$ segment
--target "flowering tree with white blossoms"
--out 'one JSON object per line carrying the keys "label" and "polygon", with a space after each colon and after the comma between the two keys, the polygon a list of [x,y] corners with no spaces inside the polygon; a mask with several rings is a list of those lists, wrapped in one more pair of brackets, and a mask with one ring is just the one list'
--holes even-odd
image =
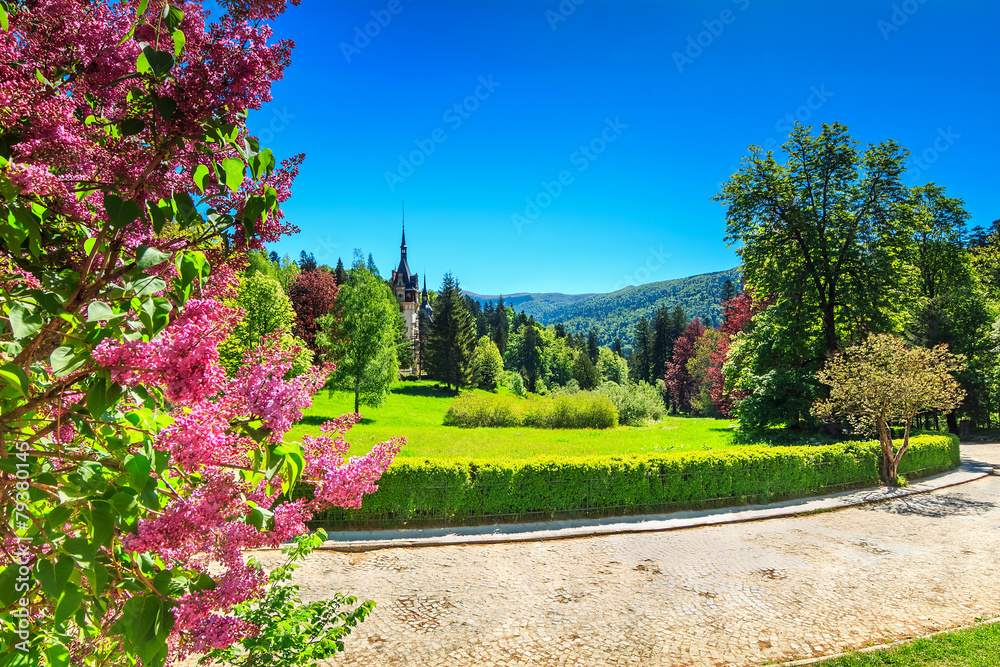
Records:
{"label": "flowering tree with white blossoms", "polygon": [[[398,452],[401,441],[383,442],[363,457],[347,458],[344,433],[359,418],[352,414],[325,424],[321,435],[286,444],[283,437],[332,370],[325,367],[288,379],[295,353],[271,340],[248,352],[235,378],[222,371],[217,349],[242,314],[221,304],[231,295],[247,253],[296,230],[281,215],[302,156],[280,162],[247,131],[246,114],[270,99],[269,89],[289,63],[292,43],[272,40],[267,24],[285,10],[285,0],[219,0],[223,13],[213,21],[201,2],[142,0],[0,0],[0,405],[0,665],[155,665],[233,645],[259,630],[231,609],[263,596],[268,577],[242,558],[247,549],[276,546],[304,533],[312,513],[333,505],[357,507]],[[312,494],[292,493],[301,482],[312,486]]]}

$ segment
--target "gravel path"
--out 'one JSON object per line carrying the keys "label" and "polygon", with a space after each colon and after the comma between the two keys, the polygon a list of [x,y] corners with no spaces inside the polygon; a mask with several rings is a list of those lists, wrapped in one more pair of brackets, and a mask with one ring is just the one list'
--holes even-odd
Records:
{"label": "gravel path", "polygon": [[[315,552],[295,575],[306,599],[320,598],[338,590],[378,602],[377,610],[347,639],[347,650],[330,665],[748,665],[828,654],[974,622],[978,618],[1000,615],[1000,579],[996,572],[1000,550],[1000,475],[968,484],[886,503],[809,516],[658,533],[619,535],[535,543],[381,550],[363,553]],[[962,453],[1000,466],[1000,445],[963,446]]]}

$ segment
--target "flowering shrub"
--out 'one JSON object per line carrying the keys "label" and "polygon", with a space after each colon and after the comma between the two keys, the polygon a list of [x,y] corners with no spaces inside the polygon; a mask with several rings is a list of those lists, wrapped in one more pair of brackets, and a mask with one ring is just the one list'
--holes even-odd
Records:
{"label": "flowering shrub", "polygon": [[[248,252],[295,230],[280,213],[302,156],[280,162],[246,130],[246,113],[269,100],[269,88],[289,62],[291,42],[271,42],[267,24],[285,10],[285,0],[220,0],[223,14],[212,24],[200,2],[166,3],[162,0],[27,0],[0,3],[0,267],[0,540],[0,665],[154,665],[230,646],[260,632],[252,617],[230,612],[265,595],[266,576],[242,559],[245,549],[273,547],[302,534],[313,513],[334,506],[357,507],[392,461],[401,441],[382,443],[364,457],[347,459],[344,434],[358,416],[337,419],[300,445],[282,440],[332,369],[322,366],[290,378],[295,353],[271,337],[246,352],[243,365],[231,376],[222,371],[217,347],[237,325],[238,311],[225,307]],[[312,499],[292,499],[291,491],[300,480],[315,486]]]}

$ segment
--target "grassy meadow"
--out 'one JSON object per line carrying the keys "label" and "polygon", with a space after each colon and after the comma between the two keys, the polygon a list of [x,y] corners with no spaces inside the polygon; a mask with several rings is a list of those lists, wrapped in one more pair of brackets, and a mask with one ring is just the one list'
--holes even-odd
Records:
{"label": "grassy meadow", "polygon": [[[347,434],[347,440],[352,443],[351,454],[364,454],[375,444],[395,436],[404,436],[408,440],[399,457],[407,458],[463,459],[480,458],[517,458],[541,455],[575,456],[586,455],[616,455],[715,449],[733,446],[731,422],[727,420],[669,417],[649,426],[637,427],[620,426],[613,429],[464,428],[442,426],[444,414],[455,393],[435,388],[434,381],[400,383],[395,387],[386,402],[378,408],[362,408],[363,420]],[[320,391],[303,418],[286,437],[293,442],[306,434],[318,434],[320,425],[327,420],[353,410],[353,393]]]}

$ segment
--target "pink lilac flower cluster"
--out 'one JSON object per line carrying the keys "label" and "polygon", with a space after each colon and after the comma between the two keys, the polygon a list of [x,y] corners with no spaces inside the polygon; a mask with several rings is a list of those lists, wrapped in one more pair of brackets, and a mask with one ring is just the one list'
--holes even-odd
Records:
{"label": "pink lilac flower cluster", "polygon": [[[218,300],[231,294],[245,262],[245,253],[297,230],[278,211],[258,217],[249,239],[239,224],[225,232],[224,244],[195,234],[155,233],[148,208],[181,192],[200,198],[191,178],[196,168],[207,164],[203,128],[210,122],[235,124],[238,143],[249,136],[241,113],[271,100],[270,88],[288,65],[293,44],[287,40],[273,41],[267,22],[285,10],[286,0],[218,0],[224,14],[211,24],[203,2],[174,0],[182,11],[183,50],[175,52],[175,39],[163,26],[165,0],[36,0],[11,4],[9,29],[0,31],[0,135],[16,138],[2,171],[20,201],[46,207],[46,219],[62,215],[65,229],[83,229],[90,238],[107,238],[107,248],[89,259],[78,247],[66,247],[67,267],[89,281],[94,294],[118,281],[142,244],[172,255],[187,248],[204,251],[213,269],[209,284],[172,314],[168,327],[152,340],[107,340],[93,350],[93,362],[123,386],[144,387],[171,419],[155,436],[154,447],[170,454],[169,465],[159,476],[165,502],[161,512],[147,514],[123,541],[128,550],[153,553],[173,566],[208,574],[217,582],[215,588],[187,594],[173,601],[172,658],[230,644],[256,630],[228,616],[233,605],[260,597],[265,582],[263,574],[243,561],[245,550],[276,545],[304,532],[312,513],[334,504],[355,507],[372,490],[403,442],[399,439],[376,446],[370,454],[346,460],[347,445],[342,436],[358,417],[350,415],[323,426],[322,434],[303,443],[307,464],[302,477],[316,486],[314,498],[287,502],[266,482],[251,483],[252,449],[280,442],[327,377],[330,368],[317,368],[297,378],[288,378],[291,358],[269,345],[256,352],[235,377],[227,377],[218,363],[218,346],[234,326],[238,313]],[[285,159],[268,176],[246,179],[238,190],[212,189],[200,206],[239,218],[248,195],[272,194],[279,204],[288,199],[303,156]],[[145,46],[177,56],[169,76],[136,78],[137,58]],[[116,230],[103,204],[107,192],[135,202],[141,212],[135,222]],[[136,102],[138,93],[174,103],[172,113]],[[250,518],[273,506],[272,525],[259,530]],[[240,157],[237,151],[215,143],[212,161]],[[242,427],[258,422],[265,433],[262,446]],[[53,438],[66,442],[73,437],[72,426],[61,422]],[[40,288],[38,276],[25,273],[13,279]],[[67,408],[53,398],[50,419]],[[141,121],[136,132],[122,132],[125,122]],[[174,272],[169,263],[159,271],[168,279]]]}

